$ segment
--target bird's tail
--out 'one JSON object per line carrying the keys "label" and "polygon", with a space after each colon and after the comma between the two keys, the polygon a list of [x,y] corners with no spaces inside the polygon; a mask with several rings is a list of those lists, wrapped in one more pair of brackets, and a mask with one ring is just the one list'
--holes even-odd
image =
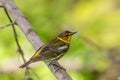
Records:
{"label": "bird's tail", "polygon": [[20,66],[19,68],[23,68],[29,65],[32,61],[30,59],[29,61]]}

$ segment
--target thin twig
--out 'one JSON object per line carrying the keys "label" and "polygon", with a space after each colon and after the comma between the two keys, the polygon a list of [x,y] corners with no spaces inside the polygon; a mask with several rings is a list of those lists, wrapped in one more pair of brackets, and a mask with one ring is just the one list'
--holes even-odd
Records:
{"label": "thin twig", "polygon": [[82,39],[91,46],[95,47],[95,48],[105,54],[103,55],[108,58],[110,57],[108,57],[109,55],[109,51],[105,49],[101,46],[90,39],[84,36],[79,34],[79,37]]}
{"label": "thin twig", "polygon": [[3,8],[5,6],[1,5],[0,6],[1,7]]}
{"label": "thin twig", "polygon": [[35,77],[40,80],[40,78],[36,72],[30,68],[31,72],[35,74],[33,75],[37,76]]}
{"label": "thin twig", "polygon": [[[15,39],[18,49],[17,51],[19,52],[22,57],[22,58],[25,64],[25,62],[26,62],[23,51],[18,41],[17,37],[17,33],[14,25],[16,23],[14,22],[13,22],[7,11],[5,7],[3,7],[6,14],[8,18],[11,23],[12,24],[9,24],[5,26],[2,27],[6,27],[11,25],[13,29]],[[38,80],[40,80],[37,74],[32,70],[30,68],[26,67],[25,76],[26,76],[30,79],[32,79],[29,75],[29,69],[31,70],[34,75],[35,75]]]}
{"label": "thin twig", "polygon": [[[22,55],[23,55],[23,52],[18,41],[17,37],[17,33],[15,29],[15,25],[14,27],[15,21],[14,23],[9,15],[9,13],[8,13],[6,8],[4,6],[3,8],[10,22],[11,23],[5,26],[2,27],[6,27],[11,25],[13,29],[14,35],[15,40],[18,48],[18,52]],[[25,61],[24,55],[23,57],[23,61]]]}
{"label": "thin twig", "polygon": [[21,54],[22,57],[24,62],[26,62],[24,56],[23,52],[21,48],[17,38],[17,34],[14,24],[12,24],[13,22],[10,16],[9,15],[9,14],[6,9],[7,8],[3,7],[6,14],[8,18],[11,23],[12,29],[13,27],[14,36],[18,49],[17,51]]}
{"label": "thin twig", "polygon": [[15,22],[11,23],[6,25],[0,26],[0,29],[5,29],[3,28],[8,27],[15,24]]}
{"label": "thin twig", "polygon": [[93,41],[86,37],[82,35],[79,35],[80,38],[84,40],[84,41],[88,43],[92,46],[96,47],[98,50],[102,51],[106,50],[105,49]]}

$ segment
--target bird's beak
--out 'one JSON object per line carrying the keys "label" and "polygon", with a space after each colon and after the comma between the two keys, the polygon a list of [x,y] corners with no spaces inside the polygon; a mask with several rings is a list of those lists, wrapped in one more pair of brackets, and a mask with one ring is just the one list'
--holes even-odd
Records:
{"label": "bird's beak", "polygon": [[78,32],[72,32],[72,35],[76,33]]}

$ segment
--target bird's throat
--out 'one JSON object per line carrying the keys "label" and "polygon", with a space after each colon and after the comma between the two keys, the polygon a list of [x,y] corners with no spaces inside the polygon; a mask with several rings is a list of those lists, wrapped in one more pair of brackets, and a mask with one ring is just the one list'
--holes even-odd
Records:
{"label": "bird's throat", "polygon": [[65,40],[59,37],[56,38],[63,42],[69,44],[70,43],[69,40]]}

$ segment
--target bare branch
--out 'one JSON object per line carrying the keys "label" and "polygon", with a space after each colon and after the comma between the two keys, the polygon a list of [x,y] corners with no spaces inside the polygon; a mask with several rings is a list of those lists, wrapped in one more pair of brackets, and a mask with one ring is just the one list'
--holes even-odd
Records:
{"label": "bare branch", "polygon": [[[26,18],[22,13],[17,7],[12,0],[0,0],[0,1],[7,10],[11,15],[17,24],[25,34],[27,38],[33,46],[35,49],[36,51],[41,45],[42,47],[43,43],[40,39],[39,37],[33,29],[29,22],[28,22]],[[55,76],[58,80],[72,80],[70,76],[67,74],[65,70],[57,67],[56,69],[56,66],[50,65],[48,66],[51,71]],[[61,65],[59,63],[55,61],[54,64]],[[57,68],[57,72],[56,70]]]}
{"label": "bare branch", "polygon": [[0,26],[0,29],[5,29],[3,28],[8,27],[16,23],[14,22],[3,26]]}
{"label": "bare branch", "polygon": [[[18,50],[17,50],[21,56],[24,62],[24,64],[27,61],[25,60],[24,53],[19,43],[18,38],[17,38],[17,33],[15,28],[15,26],[14,26],[15,22],[12,21],[11,17],[10,16],[9,13],[7,12],[7,9],[5,7],[3,7],[4,8],[4,10],[10,22],[11,22],[11,25],[14,33],[15,43],[16,42],[18,49]],[[26,67],[26,71],[25,71],[25,79],[27,77],[27,80],[33,79],[29,76],[29,69],[31,69],[31,68]],[[37,74],[36,75],[34,71],[32,72],[36,77],[38,78],[38,80],[40,80],[40,78],[37,77]],[[13,22],[14,24],[12,24]],[[34,73],[33,72],[34,72]]]}
{"label": "bare branch", "polygon": [[[25,57],[24,59],[24,54],[19,43],[17,38],[17,34],[14,24],[16,23],[14,22],[13,22],[7,10],[5,7],[3,7],[6,14],[8,18],[11,23],[12,28],[13,28],[14,36],[16,44],[17,44],[18,50],[17,50],[22,57],[23,61],[26,62]],[[12,23],[13,23],[14,23],[13,25]],[[27,69],[26,68],[26,70],[27,70]]]}

